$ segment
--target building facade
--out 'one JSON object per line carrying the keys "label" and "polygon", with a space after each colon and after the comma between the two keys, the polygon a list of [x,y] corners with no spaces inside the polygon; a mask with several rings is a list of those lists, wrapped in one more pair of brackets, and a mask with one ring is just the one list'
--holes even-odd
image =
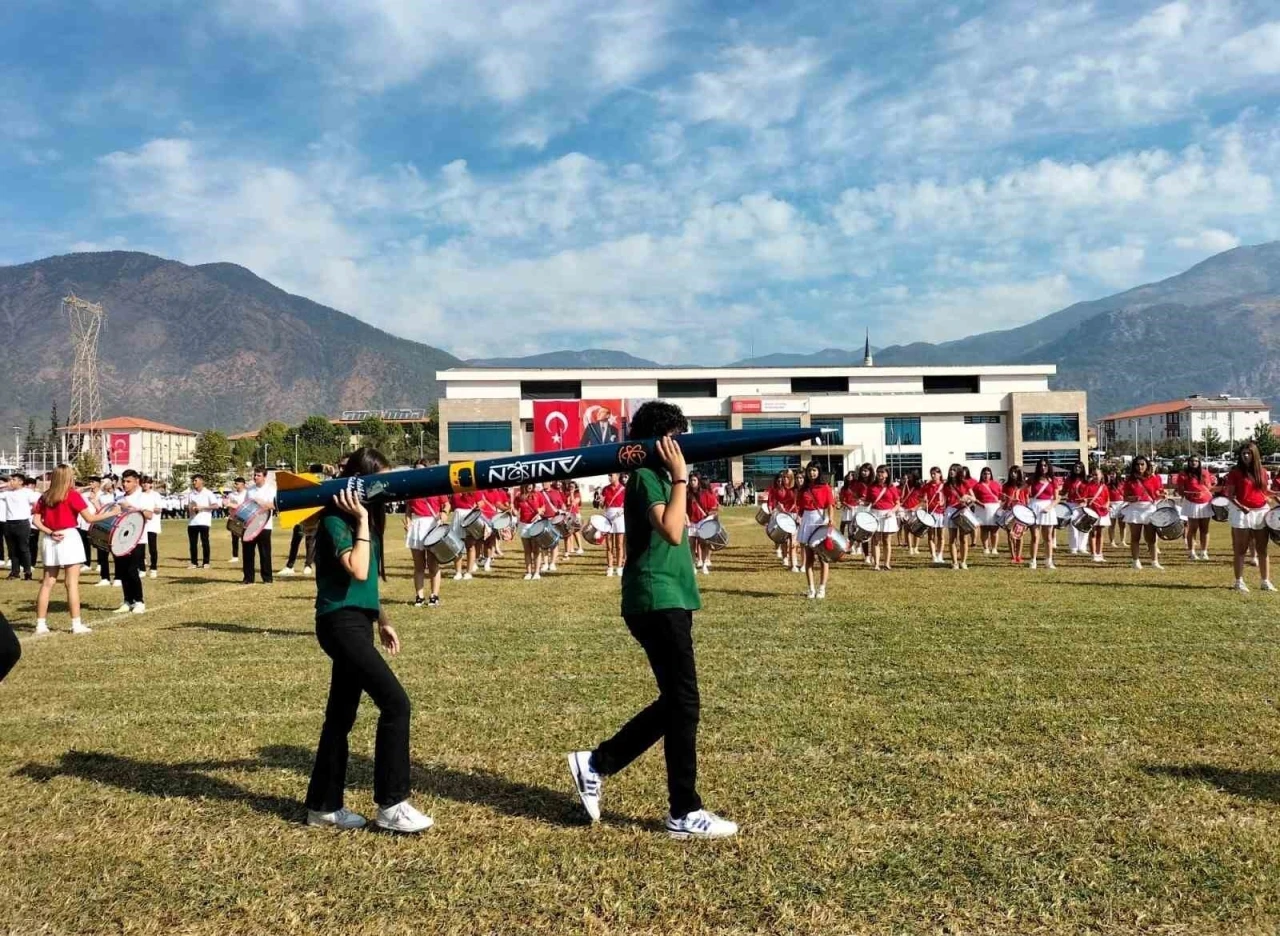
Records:
{"label": "building facade", "polygon": [[97,452],[103,473],[118,474],[130,468],[163,481],[168,479],[175,464],[189,464],[193,457],[198,432],[135,417],[115,417],[95,422],[66,426],[59,430],[62,460],[67,460],[71,452],[81,450],[86,444],[101,445],[103,451]]}
{"label": "building facade", "polygon": [[475,459],[534,452],[534,410],[538,400],[619,401],[625,411],[644,400],[658,398],[678,403],[690,419],[692,431],[793,426],[833,429],[830,445],[806,444],[700,467],[715,480],[763,484],[779,470],[817,458],[838,475],[863,462],[888,465],[895,476],[955,462],[967,464],[975,476],[987,465],[1001,478],[1013,464],[1028,465],[1043,456],[1062,468],[1087,457],[1086,393],[1049,391],[1048,382],[1057,369],[1051,365],[968,367],[882,367],[590,369],[516,369],[456,368],[436,373],[445,395],[440,401],[440,460]]}
{"label": "building facade", "polygon": [[1224,394],[1214,397],[1195,395],[1179,400],[1149,404],[1109,415],[1100,419],[1101,433],[1099,443],[1104,449],[1119,442],[1132,442],[1140,451],[1168,440],[1186,441],[1189,448],[1204,440],[1206,430],[1213,429],[1222,441],[1233,445],[1252,437],[1258,424],[1270,422],[1269,408],[1264,401],[1254,398],[1232,397]]}

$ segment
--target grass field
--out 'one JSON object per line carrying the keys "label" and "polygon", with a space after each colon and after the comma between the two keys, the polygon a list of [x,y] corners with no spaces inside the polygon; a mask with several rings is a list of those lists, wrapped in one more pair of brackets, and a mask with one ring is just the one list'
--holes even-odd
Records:
{"label": "grass field", "polygon": [[[709,806],[743,825],[736,841],[678,844],[659,831],[666,797],[660,750],[605,784],[605,821],[585,826],[564,765],[564,752],[596,743],[652,697],[651,676],[618,617],[617,580],[604,577],[598,551],[539,584],[519,581],[511,554],[491,577],[446,585],[441,610],[411,609],[408,552],[396,547],[386,598],[406,648],[393,664],[413,700],[414,800],[438,825],[413,840],[372,833],[330,834],[303,827],[303,797],[329,673],[312,633],[313,582],[301,577],[241,589],[224,533],[215,532],[215,569],[188,572],[181,524],[166,524],[161,578],[146,582],[149,614],[112,620],[117,590],[85,589],[93,636],[72,638],[59,601],[50,638],[32,638],[35,586],[0,581],[0,605],[21,630],[25,657],[0,691],[0,933],[314,933],[721,932],[882,933],[1275,932],[1280,922],[1280,732],[1275,703],[1280,662],[1280,603],[1274,595],[1231,593],[1222,525],[1214,563],[1189,564],[1172,550],[1164,573],[1063,560],[1058,572],[1033,572],[979,556],[968,574],[925,568],[916,556],[891,575],[838,567],[826,603],[808,602],[744,511],[730,521],[734,544],[714,561],[696,631],[703,696],[700,783]],[[348,805],[370,814],[373,709],[366,701],[354,736]]]}

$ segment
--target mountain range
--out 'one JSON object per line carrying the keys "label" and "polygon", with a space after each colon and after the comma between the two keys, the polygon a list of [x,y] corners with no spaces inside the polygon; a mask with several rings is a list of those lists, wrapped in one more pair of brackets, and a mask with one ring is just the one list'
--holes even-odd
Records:
{"label": "mountain range", "polygon": [[[462,360],[438,348],[395,337],[344,313],[282,290],[242,267],[222,262],[192,266],[142,253],[116,251],[65,255],[0,269],[0,322],[8,351],[0,357],[0,424],[44,416],[53,401],[66,414],[73,349],[59,303],[69,292],[102,304],[109,311],[99,348],[104,415],[136,415],[195,428],[213,426],[232,431],[259,426],[272,418],[292,423],[311,413],[385,407],[425,407],[439,395],[435,371],[455,366],[648,368],[660,365],[620,351],[601,349],[553,351],[529,357]],[[917,343],[885,347],[874,351],[876,366],[1050,363],[1059,367],[1052,386],[1088,390],[1091,419],[1130,405],[1199,393],[1247,395],[1280,402],[1280,242],[1228,250],[1170,278],[1093,301],[1078,303],[1019,328],[989,332],[939,344]],[[864,350],[828,348],[809,354],[776,353],[737,362],[731,366],[861,366]]]}

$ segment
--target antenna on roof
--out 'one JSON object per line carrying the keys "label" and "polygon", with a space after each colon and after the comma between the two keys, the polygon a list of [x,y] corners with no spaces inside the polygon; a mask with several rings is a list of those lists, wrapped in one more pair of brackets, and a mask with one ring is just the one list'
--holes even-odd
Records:
{"label": "antenna on roof", "polygon": [[866,330],[864,349],[863,367],[873,367],[873,359],[869,341],[869,326]]}

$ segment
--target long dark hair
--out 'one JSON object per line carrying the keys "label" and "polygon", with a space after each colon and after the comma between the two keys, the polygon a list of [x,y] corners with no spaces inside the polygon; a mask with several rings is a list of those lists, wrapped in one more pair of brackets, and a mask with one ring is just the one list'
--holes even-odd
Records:
{"label": "long dark hair", "polygon": [[[829,483],[828,476],[822,465],[816,460],[811,460],[805,467],[803,471],[803,482],[802,489],[824,485]],[[816,478],[811,479],[809,473],[811,469],[817,469],[818,474]]]}
{"label": "long dark hair", "polygon": [[1039,481],[1044,479],[1053,480],[1055,476],[1053,465],[1047,459],[1041,458],[1036,463],[1033,476],[1033,480]]}
{"label": "long dark hair", "polygon": [[[1132,459],[1129,466],[1128,477],[1131,480],[1137,480],[1146,477],[1153,473],[1150,460],[1145,456],[1138,455]],[[1140,462],[1146,465],[1148,470],[1147,475],[1138,474],[1138,465]]]}
{"label": "long dark hair", "polygon": [[[379,451],[370,447],[361,447],[350,453],[343,463],[339,476],[345,478],[370,476],[386,470],[390,467],[388,459]],[[370,533],[377,543],[379,559],[379,576],[383,581],[387,580],[383,545],[386,521],[386,505],[381,499],[366,503],[369,520]],[[335,508],[334,512],[344,520],[352,530],[353,538],[356,531],[356,518]]]}
{"label": "long dark hair", "polygon": [[980,482],[986,482],[994,480],[994,473],[990,466],[986,466],[981,470],[979,478]]}
{"label": "long dark hair", "polygon": [[862,464],[858,470],[857,480],[863,483],[874,482],[874,466],[869,462]]}
{"label": "long dark hair", "polygon": [[1026,482],[1024,473],[1020,465],[1013,465],[1010,469],[1008,476],[1006,480],[1006,484],[1012,484],[1018,487],[1024,486]]}
{"label": "long dark hair", "polygon": [[958,463],[953,463],[948,468],[945,481],[945,485],[949,487],[956,487],[961,485],[964,480],[962,470],[962,466]]}
{"label": "long dark hair", "polygon": [[[1250,475],[1255,485],[1260,488],[1265,488],[1264,472],[1259,448],[1255,442],[1251,441],[1240,446],[1237,452],[1236,469],[1246,475]],[[1246,467],[1242,458],[1247,451],[1251,457],[1251,465]]]}
{"label": "long dark hair", "polygon": [[1085,480],[1088,476],[1086,467],[1083,461],[1078,460],[1071,469],[1069,477],[1073,480]]}

